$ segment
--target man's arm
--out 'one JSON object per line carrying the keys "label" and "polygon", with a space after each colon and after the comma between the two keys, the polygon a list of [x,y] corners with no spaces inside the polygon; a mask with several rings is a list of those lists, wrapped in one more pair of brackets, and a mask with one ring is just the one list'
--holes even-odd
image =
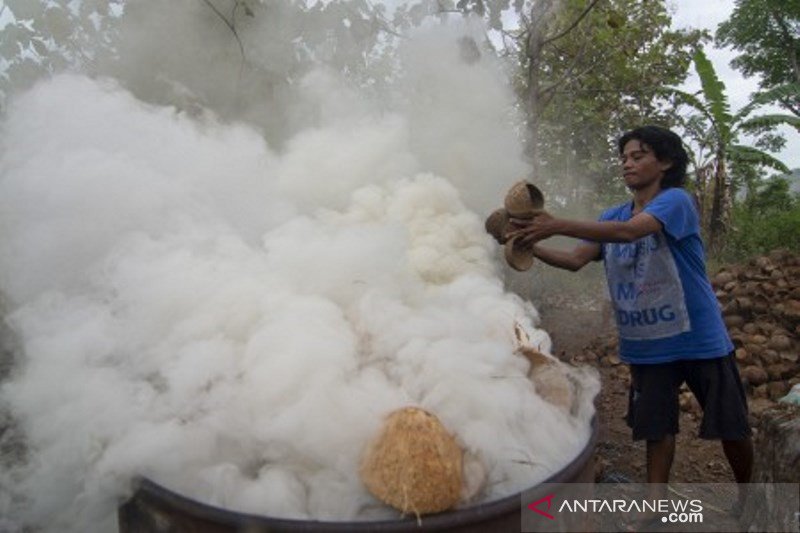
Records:
{"label": "man's arm", "polygon": [[512,235],[519,234],[524,235],[523,240],[530,242],[536,242],[554,235],[560,235],[602,242],[631,242],[650,234],[660,231],[662,226],[660,221],[648,213],[639,213],[627,221],[603,221],[597,222],[555,218],[545,212],[541,212],[538,216],[530,220],[514,220],[514,224],[517,229]]}
{"label": "man's arm", "polygon": [[571,271],[577,271],[593,260],[600,258],[600,244],[594,243],[581,243],[571,251],[566,251],[549,248],[536,244],[533,247],[533,255],[549,265]]}

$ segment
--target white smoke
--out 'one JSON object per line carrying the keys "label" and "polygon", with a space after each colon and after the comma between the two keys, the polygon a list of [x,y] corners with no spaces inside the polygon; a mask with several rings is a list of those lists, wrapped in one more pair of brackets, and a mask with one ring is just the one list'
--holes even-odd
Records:
{"label": "white smoke", "polygon": [[[593,408],[588,400],[574,417],[540,399],[527,376],[528,361],[513,353],[515,320],[532,333],[533,344],[548,352],[551,344],[532,306],[503,289],[493,243],[482,228],[482,206],[499,205],[503,190],[524,168],[506,116],[513,99],[488,60],[472,65],[457,61],[456,30],[439,28],[406,46],[402,95],[391,110],[366,103],[329,71],[315,71],[302,82],[303,105],[321,110],[317,126],[297,133],[278,154],[250,126],[218,124],[209,114],[197,120],[168,108],[143,104],[113,82],[65,74],[39,85],[13,102],[3,126],[0,171],[0,287],[7,298],[8,321],[21,343],[16,366],[0,392],[25,438],[27,460],[0,470],[0,515],[11,517],[6,527],[36,526],[55,531],[114,531],[118,501],[130,494],[129,481],[140,474],[190,497],[232,509],[281,517],[347,520],[373,516],[378,508],[357,477],[360,452],[390,410],[416,404],[436,414],[466,449],[480,457],[490,473],[484,499],[507,495],[538,482],[567,464],[586,445]],[[587,377],[587,390],[596,390],[596,380]]]}

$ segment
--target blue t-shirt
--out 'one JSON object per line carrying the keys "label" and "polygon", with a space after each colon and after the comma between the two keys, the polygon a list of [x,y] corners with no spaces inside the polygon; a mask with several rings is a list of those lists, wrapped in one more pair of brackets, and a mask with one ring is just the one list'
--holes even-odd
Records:
{"label": "blue t-shirt", "polygon": [[[620,357],[624,362],[638,364],[652,364],[684,359],[697,359],[721,357],[731,352],[733,347],[722,319],[719,305],[706,274],[703,245],[699,233],[699,218],[692,199],[682,188],[669,188],[662,191],[643,209],[662,223],[663,230],[630,243],[602,243],[601,247],[612,303],[614,307],[620,338]],[[629,202],[604,211],[599,221],[626,221],[632,218],[633,203]]]}

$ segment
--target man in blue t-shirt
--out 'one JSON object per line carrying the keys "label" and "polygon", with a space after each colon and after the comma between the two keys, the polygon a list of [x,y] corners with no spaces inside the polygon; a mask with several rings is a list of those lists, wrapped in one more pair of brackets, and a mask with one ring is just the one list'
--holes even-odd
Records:
{"label": "man in blue t-shirt", "polygon": [[[683,189],[688,158],[680,137],[667,129],[646,125],[622,135],[618,144],[625,184],[633,194],[633,200],[606,210],[597,222],[560,219],[543,212],[531,220],[515,220],[513,234],[522,234],[525,241],[532,242],[534,256],[551,266],[576,271],[593,260],[603,260],[620,337],[620,358],[632,368],[628,420],[635,440],[647,440],[647,483],[668,483],[674,453],[679,411],[678,389],[685,381],[704,410],[699,437],[720,440],[737,482],[745,483],[750,480],[753,458],[746,399],[733,355],[733,348],[722,319],[719,305],[707,277],[697,212],[692,197]],[[583,239],[571,252],[542,247],[538,242],[556,234]]]}

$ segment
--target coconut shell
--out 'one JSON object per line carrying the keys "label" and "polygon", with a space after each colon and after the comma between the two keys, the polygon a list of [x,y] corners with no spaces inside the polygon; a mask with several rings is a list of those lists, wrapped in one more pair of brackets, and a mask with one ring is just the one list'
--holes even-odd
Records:
{"label": "coconut shell", "polygon": [[770,381],[775,381],[788,378],[793,374],[793,364],[786,362],[781,363],[777,363],[769,366],[766,370]]}
{"label": "coconut shell", "polygon": [[533,265],[534,259],[532,248],[532,244],[523,242],[520,237],[513,237],[506,242],[504,250],[506,262],[514,269],[518,271],[526,271]]}
{"label": "coconut shell", "polygon": [[753,365],[744,368],[741,373],[741,376],[743,380],[748,382],[751,386],[756,387],[761,385],[767,382],[769,378],[767,372],[759,366]]}
{"label": "coconut shell", "polygon": [[750,353],[744,348],[737,348],[735,351],[735,358],[739,364],[752,364],[752,357]]}
{"label": "coconut shell", "polygon": [[553,358],[545,355],[529,345],[522,345],[517,350],[517,352],[527,358],[531,364],[531,370],[535,369],[542,365],[546,365],[556,361]]}
{"label": "coconut shell", "polygon": [[762,313],[766,312],[769,308],[769,300],[765,296],[761,295],[754,295],[753,300],[753,311],[757,313]]}
{"label": "coconut shell", "polygon": [[736,299],[737,304],[739,309],[744,312],[752,311],[753,307],[753,303],[751,299],[747,297],[743,296]]}
{"label": "coconut shell", "polygon": [[752,323],[746,323],[742,328],[743,332],[749,335],[755,334],[758,331],[756,325]]}
{"label": "coconut shell", "polygon": [[513,218],[531,218],[535,215],[537,211],[542,209],[544,205],[544,197],[541,191],[534,185],[526,181],[521,181],[514,184],[507,193],[504,202],[505,207],[509,214]]}
{"label": "coconut shell", "polygon": [[537,394],[549,403],[571,411],[574,405],[575,395],[574,387],[568,376],[567,367],[556,358],[544,354],[530,345],[529,336],[519,323],[515,323],[515,334],[518,344],[516,352],[528,359],[531,365],[528,376],[534,384]]}
{"label": "coconut shell", "polygon": [[728,315],[724,316],[724,321],[725,325],[729,328],[735,328],[740,327],[745,324],[745,320],[742,316],[733,314],[735,315]]}
{"label": "coconut shell", "polygon": [[741,331],[735,331],[730,333],[731,340],[735,348],[739,348],[743,347],[748,336]]}
{"label": "coconut shell", "polygon": [[742,284],[738,284],[731,290],[730,294],[735,297],[742,297],[749,294],[753,291],[746,286]]}
{"label": "coconut shell", "polygon": [[462,450],[436,416],[420,408],[406,407],[393,412],[387,418],[378,435],[368,446],[361,463],[360,476],[367,488],[376,498],[405,513],[424,514],[444,511],[456,505],[462,492]]}
{"label": "coconut shell", "polygon": [[515,321],[514,328],[514,332],[518,347],[523,347],[530,346],[530,337],[526,330],[519,323]]}
{"label": "coconut shell", "polygon": [[781,334],[776,334],[767,342],[767,346],[772,349],[778,351],[783,351],[791,349],[791,341],[789,337]]}
{"label": "coconut shell", "polygon": [[777,401],[788,393],[789,387],[786,382],[779,381],[775,381],[767,384],[767,395],[772,401]]}
{"label": "coconut shell", "polygon": [[761,361],[763,366],[767,366],[779,362],[780,358],[779,353],[774,350],[769,349],[765,349],[760,356]]}
{"label": "coconut shell", "polygon": [[549,403],[563,408],[568,411],[572,409],[574,398],[573,386],[568,377],[563,364],[554,360],[553,361],[536,367],[532,367],[529,375],[534,384],[537,394]]}
{"label": "coconut shell", "polygon": [[731,273],[727,271],[721,271],[714,277],[713,281],[713,285],[722,287],[731,282],[735,279],[735,276]]}
{"label": "coconut shell", "polygon": [[746,344],[744,348],[746,349],[748,353],[754,356],[759,357],[763,354],[766,349],[764,345],[758,344]]}
{"label": "coconut shell", "polygon": [[506,243],[507,239],[505,235],[508,230],[508,226],[510,221],[508,213],[506,209],[500,208],[491,213],[485,222],[485,229],[498,243],[502,245]]}

